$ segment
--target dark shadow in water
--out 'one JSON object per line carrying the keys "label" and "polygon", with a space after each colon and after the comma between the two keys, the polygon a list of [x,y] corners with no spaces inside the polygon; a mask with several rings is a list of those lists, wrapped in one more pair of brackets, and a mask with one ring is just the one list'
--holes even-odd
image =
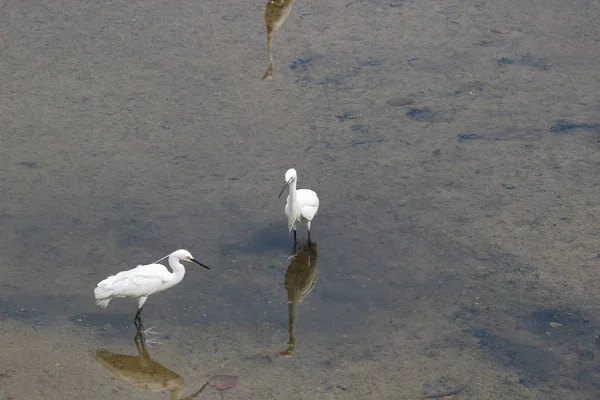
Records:
{"label": "dark shadow in water", "polygon": [[132,319],[130,314],[105,313],[97,312],[92,313],[79,314],[69,317],[70,322],[88,327],[104,328],[108,326],[121,330],[125,330],[130,328],[133,326]]}
{"label": "dark shadow in water", "polygon": [[274,31],[281,27],[281,26],[290,15],[294,0],[269,0],[266,6],[264,15],[267,37],[267,43],[268,55],[270,63],[267,70],[263,75],[262,80],[271,79],[273,75],[274,61],[272,53],[272,40]]}
{"label": "dark shadow in water", "polygon": [[590,339],[595,331],[594,326],[589,319],[582,316],[581,313],[574,311],[552,309],[550,310],[544,310],[533,312],[531,315],[519,318],[523,323],[527,325],[530,331],[551,340],[568,340],[572,342],[580,339],[591,343]]}
{"label": "dark shadow in water", "polygon": [[271,224],[261,229],[257,229],[251,236],[249,236],[246,242],[239,242],[238,244],[222,247],[221,252],[226,254],[232,251],[239,251],[256,254],[262,254],[286,248],[287,246],[291,246],[292,240],[291,236],[287,234],[287,228],[284,220],[279,224]]}
{"label": "dark shadow in water", "polygon": [[[521,318],[521,323],[527,325],[531,332],[541,335],[541,345],[520,344],[490,330],[482,328],[467,329],[463,332],[477,340],[477,346],[488,354],[491,359],[509,370],[514,370],[517,374],[517,382],[506,381],[507,384],[519,384],[530,388],[537,387],[541,390],[563,390],[579,393],[588,391],[598,392],[600,385],[597,380],[598,366],[594,359],[592,335],[594,331],[593,324],[576,312],[571,313],[551,310],[542,310]],[[566,327],[562,333],[561,327]],[[574,377],[577,383],[573,384]]]}
{"label": "dark shadow in water", "polygon": [[[296,347],[296,341],[295,334],[297,310],[299,304],[314,288],[317,281],[318,261],[317,242],[298,242],[294,247],[294,251],[291,262],[288,266],[285,276],[285,285],[288,301],[288,323],[289,337],[288,348],[280,353],[280,355],[291,357]],[[296,248],[301,249],[296,252]]]}
{"label": "dark shadow in water", "polygon": [[75,301],[75,297],[53,296],[14,296],[9,298],[0,298],[0,320],[5,318],[15,320],[34,325],[45,325],[52,322],[51,320],[63,315],[66,310],[70,309]]}
{"label": "dark shadow in water", "polygon": [[0,319],[11,319],[35,325],[44,325],[45,316],[44,312],[32,307],[27,307],[21,304],[15,303],[10,300],[0,298]]}
{"label": "dark shadow in water", "polygon": [[203,384],[197,392],[185,397],[180,397],[185,389],[184,380],[180,375],[168,369],[159,363],[151,359],[144,342],[140,333],[137,333],[134,339],[138,354],[134,355],[116,354],[103,349],[96,352],[96,361],[111,375],[117,379],[123,381],[133,383],[138,390],[155,392],[170,391],[170,400],[190,400],[196,398],[208,385],[208,383]]}
{"label": "dark shadow in water", "polygon": [[81,313],[81,305],[82,301],[88,301],[76,296],[35,296],[20,295],[10,297],[0,298],[0,320],[9,319],[36,326],[52,325],[65,317],[65,315],[70,315],[69,321],[78,326],[102,328],[108,326],[121,330],[127,329],[132,325],[131,316],[113,313]]}
{"label": "dark shadow in water", "polygon": [[[450,319],[460,331],[459,336],[447,343],[448,347],[474,347],[493,363],[498,365],[503,373],[498,376],[500,383],[513,390],[528,387],[541,392],[554,393],[542,398],[592,398],[582,393],[599,393],[600,384],[597,377],[600,370],[596,358],[595,338],[597,323],[575,304],[550,307],[544,304],[556,304],[557,293],[547,291],[540,280],[538,266],[518,256],[491,245],[466,246],[442,236],[443,240],[431,241],[444,257],[448,264],[460,264],[470,259],[472,264],[480,267],[452,268],[451,274],[441,272],[431,276],[439,280],[439,285],[429,279],[415,280],[405,287],[395,284],[391,285],[395,292],[409,294],[399,299],[407,302],[412,297],[426,296],[450,304],[461,304]],[[485,290],[490,307],[452,300],[471,292],[471,285],[476,285],[475,296]],[[448,387],[452,388],[462,382],[452,382]],[[477,386],[471,385],[469,390],[475,390]],[[396,301],[392,305],[397,306],[400,302]]]}
{"label": "dark shadow in water", "polygon": [[[37,296],[19,295],[16,296],[0,298],[0,320],[9,319],[36,326],[53,324],[69,315],[69,321],[76,325],[87,327],[91,327],[102,328],[108,325],[119,330],[129,329],[132,325],[131,315],[127,314],[94,312],[92,313],[81,313],[81,303],[89,300],[93,304],[93,297],[83,299],[81,296]],[[134,302],[132,306],[135,307]]]}
{"label": "dark shadow in water", "polygon": [[479,347],[486,351],[491,357],[506,368],[511,368],[516,369],[519,373],[520,378],[519,383],[526,386],[530,387],[557,377],[563,365],[559,360],[556,354],[549,350],[534,346],[515,343],[490,331],[485,329],[475,328],[466,332],[478,340]]}

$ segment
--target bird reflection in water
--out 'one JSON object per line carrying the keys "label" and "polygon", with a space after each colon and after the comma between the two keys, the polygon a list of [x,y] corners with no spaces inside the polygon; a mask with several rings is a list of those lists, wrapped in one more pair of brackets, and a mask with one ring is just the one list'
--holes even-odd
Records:
{"label": "bird reflection in water", "polygon": [[141,332],[138,332],[134,339],[138,353],[136,356],[121,354],[117,354],[104,350],[97,351],[96,355],[96,359],[111,375],[120,380],[135,384],[138,390],[155,392],[170,391],[170,400],[191,400],[195,398],[207,387],[208,383],[204,384],[198,391],[186,397],[180,397],[185,389],[184,380],[180,375],[166,368],[156,361],[152,360],[145,346]]}
{"label": "bird reflection in water", "polygon": [[273,74],[274,60],[272,53],[272,40],[274,31],[278,29],[285,21],[289,17],[294,0],[269,0],[265,10],[264,17],[267,35],[267,46],[269,59],[270,63],[268,68],[261,80],[271,79]]}
{"label": "bird reflection in water", "polygon": [[295,329],[298,304],[312,291],[316,284],[317,278],[318,263],[317,242],[302,241],[298,243],[300,250],[296,251],[297,246],[294,243],[294,253],[285,275],[285,285],[288,301],[288,323],[289,337],[288,348],[280,353],[281,356],[291,357],[296,347]]}

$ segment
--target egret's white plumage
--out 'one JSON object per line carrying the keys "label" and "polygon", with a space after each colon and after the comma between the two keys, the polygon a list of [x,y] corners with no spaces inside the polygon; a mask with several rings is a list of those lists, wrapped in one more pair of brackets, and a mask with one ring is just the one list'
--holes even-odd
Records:
{"label": "egret's white plumage", "polygon": [[96,302],[100,307],[106,308],[113,298],[138,298],[138,312],[134,320],[136,326],[140,331],[141,325],[141,320],[140,316],[142,308],[149,295],[154,293],[161,292],[181,282],[185,274],[185,268],[179,261],[192,261],[208,269],[211,269],[194,259],[190,253],[186,250],[181,249],[176,251],[165,257],[163,259],[168,257],[169,264],[173,271],[170,273],[164,265],[155,263],[147,265],[140,265],[135,268],[115,274],[98,283],[94,291]]}
{"label": "egret's white plumage", "polygon": [[284,211],[288,220],[289,233],[294,229],[294,240],[296,240],[296,223],[302,222],[307,224],[308,232],[308,238],[310,241],[310,232],[311,222],[318,210],[319,206],[319,199],[316,193],[309,189],[296,189],[297,185],[297,174],[296,169],[292,168],[286,171],[285,178],[285,182],[282,188],[279,197],[288,186],[289,190]]}

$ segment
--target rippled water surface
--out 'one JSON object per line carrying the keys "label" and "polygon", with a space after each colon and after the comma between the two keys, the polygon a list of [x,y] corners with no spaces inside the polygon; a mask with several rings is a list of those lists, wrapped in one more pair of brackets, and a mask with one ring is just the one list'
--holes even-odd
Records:
{"label": "rippled water surface", "polygon": [[[598,67],[600,63],[600,4],[596,1],[312,1],[156,1],[0,1],[0,399],[422,399],[596,399],[600,391],[596,341],[600,316],[599,186],[600,110]],[[95,283],[116,272],[153,261],[183,247],[212,270],[189,264],[182,283],[147,300],[143,322],[159,334],[146,343],[134,339],[135,300],[114,300],[106,310],[94,305]],[[307,246],[305,226],[299,227],[295,257],[283,210],[285,198],[277,198],[287,167],[298,169],[298,185],[318,191],[321,205],[310,231],[314,244]]]}

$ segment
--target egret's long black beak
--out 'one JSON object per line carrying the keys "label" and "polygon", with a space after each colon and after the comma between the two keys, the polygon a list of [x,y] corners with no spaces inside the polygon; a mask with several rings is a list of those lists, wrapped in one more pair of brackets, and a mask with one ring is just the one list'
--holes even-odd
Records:
{"label": "egret's long black beak", "polygon": [[282,197],[281,196],[285,189],[286,189],[293,179],[294,178],[290,178],[290,180],[289,180],[283,184],[283,185],[280,192],[278,197]]}
{"label": "egret's long black beak", "polygon": [[211,269],[207,266],[192,258],[189,260],[205,268],[210,270]]}

